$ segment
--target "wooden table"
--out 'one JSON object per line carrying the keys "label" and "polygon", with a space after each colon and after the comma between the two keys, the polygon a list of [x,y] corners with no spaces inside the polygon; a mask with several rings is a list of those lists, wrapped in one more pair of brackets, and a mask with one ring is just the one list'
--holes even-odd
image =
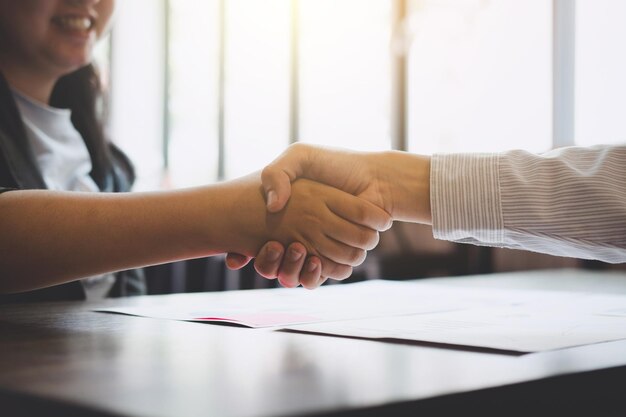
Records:
{"label": "wooden table", "polygon": [[[80,302],[0,306],[0,415],[5,417],[45,415],[74,416],[120,416],[181,417],[214,416],[251,417],[273,416],[506,415],[562,415],[611,416],[626,415],[626,340],[519,356],[444,348],[425,344],[399,344],[162,320],[90,312],[96,305]],[[479,286],[626,293],[626,274],[566,271],[509,274],[432,280],[438,285]],[[181,302],[203,297],[204,293],[152,297],[149,302]],[[133,305],[144,302],[147,296],[134,299],[108,300],[97,306]]]}

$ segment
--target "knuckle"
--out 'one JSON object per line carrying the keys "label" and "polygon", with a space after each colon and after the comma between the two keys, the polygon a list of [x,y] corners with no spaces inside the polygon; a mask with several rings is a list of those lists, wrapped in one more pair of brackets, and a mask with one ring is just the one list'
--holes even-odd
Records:
{"label": "knuckle", "polygon": [[372,250],[373,249],[378,245],[380,238],[380,236],[378,232],[374,231],[367,231],[364,233],[363,240],[363,245],[364,249],[368,250]]}
{"label": "knuckle", "polygon": [[274,173],[275,170],[273,165],[271,164],[266,166],[262,169],[261,176],[263,180],[270,179],[273,177]]}
{"label": "knuckle", "polygon": [[389,227],[390,221],[391,223],[390,217],[385,211],[380,209],[377,206],[376,210],[377,210],[371,221],[372,225],[371,228],[377,231],[381,231],[385,230]]}
{"label": "knuckle", "polygon": [[360,248],[369,250],[377,233],[375,231],[364,228],[361,228],[356,236],[355,246],[357,246]]}
{"label": "knuckle", "polygon": [[342,266],[338,271],[333,277],[333,279],[338,280],[344,280],[348,278],[352,275],[353,269],[352,267],[348,266]]}
{"label": "knuckle", "polygon": [[289,146],[289,150],[296,151],[304,149],[306,145],[301,142],[298,142],[294,143]]}
{"label": "knuckle", "polygon": [[296,143],[290,145],[288,149],[288,151],[301,153],[299,152],[306,152],[311,149],[311,145],[300,142],[296,142]]}
{"label": "knuckle", "polygon": [[339,264],[331,261],[331,265],[327,269],[323,271],[322,275],[329,278],[336,280],[343,280],[349,277],[352,273],[353,268],[348,265]]}
{"label": "knuckle", "polygon": [[279,176],[280,170],[272,165],[264,167],[261,173],[261,181],[264,188],[273,187],[277,187],[280,185]]}
{"label": "knuckle", "polygon": [[322,269],[321,273],[323,276],[334,277],[337,275],[341,265],[335,262],[328,259],[324,259],[322,262]]}
{"label": "knuckle", "polygon": [[383,211],[382,212],[378,217],[377,222],[378,223],[376,229],[379,231],[383,231],[388,230],[389,227],[392,222],[392,218],[391,217],[387,212]]}
{"label": "knuckle", "polygon": [[350,265],[354,267],[357,266],[361,265],[365,260],[367,255],[367,251],[360,249],[354,249],[352,252]]}

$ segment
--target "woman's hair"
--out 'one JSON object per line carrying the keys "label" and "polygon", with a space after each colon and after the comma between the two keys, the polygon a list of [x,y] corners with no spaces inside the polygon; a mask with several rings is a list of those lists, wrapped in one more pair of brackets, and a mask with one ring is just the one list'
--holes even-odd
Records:
{"label": "woman's hair", "polygon": [[93,65],[89,65],[59,79],[54,88],[50,100],[50,106],[70,109],[72,113],[72,122],[83,138],[92,158],[92,169],[91,176],[101,189],[105,189],[107,176],[112,168],[112,157],[110,147],[105,135],[103,125],[105,106],[104,98],[99,75]]}

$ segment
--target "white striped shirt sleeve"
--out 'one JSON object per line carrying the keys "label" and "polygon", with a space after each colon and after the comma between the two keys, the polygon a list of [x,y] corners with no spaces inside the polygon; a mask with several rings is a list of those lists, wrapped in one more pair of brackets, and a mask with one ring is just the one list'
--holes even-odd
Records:
{"label": "white striped shirt sleeve", "polygon": [[434,155],[431,164],[431,206],[434,238],[467,243],[527,250],[561,256],[600,260],[611,263],[626,263],[626,146],[598,146],[588,148],[577,147],[563,148],[539,155],[521,151],[514,151],[498,154],[462,154]]}

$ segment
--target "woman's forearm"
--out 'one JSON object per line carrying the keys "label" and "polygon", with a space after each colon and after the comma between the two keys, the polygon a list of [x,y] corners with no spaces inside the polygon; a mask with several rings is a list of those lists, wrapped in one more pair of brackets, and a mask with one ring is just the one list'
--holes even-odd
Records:
{"label": "woman's forearm", "polygon": [[218,239],[209,231],[224,220],[225,201],[220,192],[221,185],[169,192],[112,194],[74,193],[43,191],[14,191],[0,196],[0,219],[2,231],[0,238],[0,292],[11,292],[37,288],[66,282],[82,277],[108,272],[208,255],[222,251],[221,246],[229,243],[224,239]]}

